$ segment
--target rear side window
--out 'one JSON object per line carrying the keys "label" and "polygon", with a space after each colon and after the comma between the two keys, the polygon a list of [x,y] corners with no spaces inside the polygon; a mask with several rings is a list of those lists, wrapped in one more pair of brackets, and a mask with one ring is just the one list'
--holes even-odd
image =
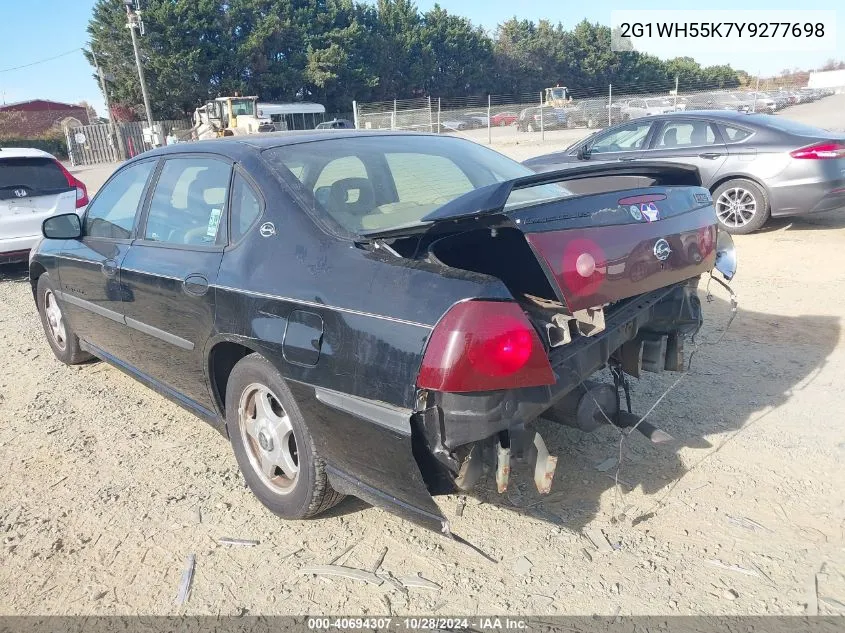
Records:
{"label": "rear side window", "polygon": [[715,133],[709,123],[702,121],[679,121],[667,123],[660,133],[655,147],[659,149],[668,149],[676,147],[687,147],[711,145],[716,143]]}
{"label": "rear side window", "polygon": [[150,206],[143,239],[174,244],[197,245],[213,245],[217,243],[227,201],[231,168],[228,163],[211,158],[191,157],[167,159],[155,187]]}
{"label": "rear side window", "polygon": [[233,182],[231,217],[231,239],[233,243],[239,241],[249,230],[261,214],[261,204],[257,194],[243,177],[236,171]]}
{"label": "rear side window", "polygon": [[83,234],[87,236],[118,239],[126,239],[130,237],[140,203],[147,181],[155,166],[157,161],[148,161],[127,167],[117,174],[103,187],[94,200],[88,207],[85,217]]}
{"label": "rear side window", "polygon": [[738,142],[743,140],[751,135],[750,131],[746,129],[723,124],[722,129],[723,135],[727,142]]}
{"label": "rear side window", "polygon": [[0,188],[7,188],[24,186],[36,192],[43,190],[69,189],[70,187],[65,176],[57,164],[53,159],[45,157],[0,158]]}

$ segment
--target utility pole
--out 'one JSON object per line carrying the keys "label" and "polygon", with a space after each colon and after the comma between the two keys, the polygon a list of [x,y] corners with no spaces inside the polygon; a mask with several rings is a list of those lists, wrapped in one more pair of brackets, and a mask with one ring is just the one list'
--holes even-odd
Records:
{"label": "utility pole", "polygon": [[130,29],[131,36],[134,52],[143,98],[147,120],[153,140],[155,140],[152,115],[139,48],[136,33],[136,28],[143,35],[143,23],[141,22],[140,15],[135,9],[135,5],[134,0],[123,0],[126,7],[128,21],[126,27]]}
{"label": "utility pole", "polygon": [[106,107],[108,114],[111,131],[113,137],[117,144],[114,148],[118,154],[117,159],[122,162],[126,157],[122,136],[119,132],[115,123],[113,114],[110,107],[110,103],[106,88],[104,75],[98,63],[96,55],[92,45],[91,50],[92,56],[98,76]]}

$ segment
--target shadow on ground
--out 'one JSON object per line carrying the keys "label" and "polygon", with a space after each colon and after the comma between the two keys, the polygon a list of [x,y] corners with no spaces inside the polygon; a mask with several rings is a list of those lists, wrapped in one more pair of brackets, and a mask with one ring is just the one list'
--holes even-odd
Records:
{"label": "shadow on ground", "polygon": [[[638,488],[657,503],[666,493],[666,487],[679,482],[689,473],[678,452],[689,447],[701,453],[691,459],[697,465],[704,456],[721,449],[737,432],[743,432],[760,419],[759,412],[786,404],[796,386],[818,374],[838,342],[841,327],[837,317],[804,315],[789,316],[771,315],[741,308],[726,334],[719,343],[731,312],[728,301],[717,298],[705,304],[705,326],[697,337],[698,348],[690,370],[649,417],[649,421],[673,435],[675,442],[656,446],[638,432],[625,439],[619,481],[623,492]],[[542,419],[536,427],[543,436],[550,452],[559,458],[550,496],[537,494],[532,477],[533,464],[514,462],[508,492],[498,495],[492,473],[483,477],[473,494],[479,501],[579,532],[597,516],[602,495],[615,487],[616,465],[607,465],[619,456],[620,432],[609,425],[589,435]],[[633,412],[643,415],[680,374],[668,372],[632,380]],[[368,506],[357,500],[347,499],[334,510],[334,515],[350,514]],[[647,521],[651,516],[627,516],[635,522]],[[782,361],[784,346],[789,346],[788,361]],[[718,448],[706,438],[718,436]],[[447,498],[437,497],[442,507]],[[693,349],[688,343],[687,354]]]}

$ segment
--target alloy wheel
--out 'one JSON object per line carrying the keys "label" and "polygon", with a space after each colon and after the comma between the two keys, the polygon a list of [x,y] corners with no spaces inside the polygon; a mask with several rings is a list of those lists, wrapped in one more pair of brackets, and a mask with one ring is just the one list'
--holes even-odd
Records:
{"label": "alloy wheel", "polygon": [[757,203],[752,193],[741,187],[734,187],[725,190],[719,197],[716,202],[716,212],[719,219],[725,226],[734,227],[741,227],[749,223],[755,215],[757,211]]}
{"label": "alloy wheel", "polygon": [[52,290],[46,290],[44,297],[44,310],[51,336],[57,347],[62,351],[66,350],[67,342],[67,335],[62,313],[55,296]]}
{"label": "alloy wheel", "polygon": [[238,412],[239,428],[250,464],[255,472],[269,489],[278,494],[289,494],[295,486],[299,475],[299,457],[290,417],[282,406],[278,397],[265,385],[258,383],[252,383],[243,390],[240,400]]}

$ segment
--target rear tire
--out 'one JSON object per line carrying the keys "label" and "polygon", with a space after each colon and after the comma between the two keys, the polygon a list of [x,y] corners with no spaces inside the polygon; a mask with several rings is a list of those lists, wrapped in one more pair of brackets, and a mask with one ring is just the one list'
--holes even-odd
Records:
{"label": "rear tire", "polygon": [[290,390],[276,368],[263,356],[253,353],[240,360],[231,371],[226,390],[226,426],[239,467],[251,491],[271,511],[284,519],[301,519],[314,516],[336,505],[344,497],[330,486],[323,461],[316,449],[303,417]]}
{"label": "rear tire", "polygon": [[63,307],[59,304],[53,283],[46,271],[38,279],[36,286],[36,297],[37,307],[47,340],[56,358],[66,365],[73,365],[82,363],[91,359],[92,355],[82,350],[79,345],[79,340],[70,324],[64,316]]}
{"label": "rear tire", "polygon": [[745,179],[732,179],[722,184],[713,191],[712,198],[718,221],[720,226],[729,233],[743,235],[758,231],[766,222],[770,216],[769,202],[765,191],[753,181]]}

